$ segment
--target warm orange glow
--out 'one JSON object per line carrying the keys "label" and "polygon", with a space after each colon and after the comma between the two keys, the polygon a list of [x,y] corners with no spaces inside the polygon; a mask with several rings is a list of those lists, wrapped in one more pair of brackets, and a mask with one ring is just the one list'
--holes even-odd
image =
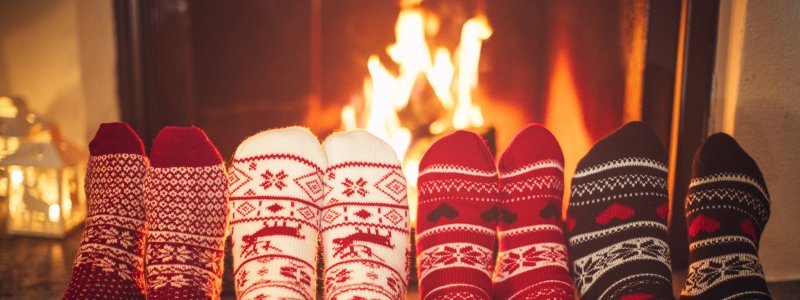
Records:
{"label": "warm orange glow", "polygon": [[449,130],[483,126],[484,120],[480,108],[472,102],[472,93],[478,86],[478,65],[482,42],[493,33],[485,17],[478,17],[467,20],[462,29],[460,43],[454,52],[444,47],[438,47],[433,54],[426,40],[426,34],[431,37],[437,33],[440,26],[438,16],[423,13],[418,4],[423,0],[402,0],[400,3],[402,8],[395,27],[396,43],[387,47],[388,56],[400,67],[396,75],[390,72],[380,61],[377,55],[372,55],[368,61],[369,77],[364,80],[364,111],[357,112],[354,107],[349,105],[343,108],[341,115],[342,128],[348,130],[363,128],[390,144],[401,161],[409,184],[409,202],[412,225],[415,221],[416,201],[416,173],[422,153],[405,157],[411,141],[411,133],[409,129],[402,126],[397,113],[407,106],[416,81],[420,78],[424,78],[429,82],[441,104],[448,112],[430,125],[429,129],[432,134],[441,134]]}
{"label": "warm orange glow", "polygon": [[487,21],[484,17],[477,17],[468,20],[463,26],[460,44],[458,49],[459,61],[458,102],[454,113],[453,124],[456,129],[462,129],[471,126],[482,126],[483,120],[480,112],[480,108],[472,105],[471,96],[472,90],[477,87],[478,79],[478,65],[482,41],[488,38],[492,35],[492,30]]}
{"label": "warm orange glow", "polygon": [[578,161],[588,152],[592,145],[592,141],[587,130],[574,81],[571,62],[565,47],[559,47],[556,55],[550,83],[548,99],[544,124],[554,134],[562,149],[565,161],[564,171],[565,179],[565,189],[562,210],[562,214],[565,220],[570,193],[571,179],[576,169]]}

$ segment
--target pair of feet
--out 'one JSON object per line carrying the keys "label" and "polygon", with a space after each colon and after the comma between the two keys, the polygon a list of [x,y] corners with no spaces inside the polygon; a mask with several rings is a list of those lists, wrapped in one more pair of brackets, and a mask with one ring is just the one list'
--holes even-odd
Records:
{"label": "pair of feet", "polygon": [[405,299],[407,287],[408,230],[409,220],[405,178],[394,150],[385,142],[365,131],[359,130],[335,134],[327,138],[322,145],[305,129],[295,127],[262,132],[245,140],[236,151],[229,175],[232,243],[235,285],[238,299],[301,299],[310,300],[315,298],[317,243],[318,232],[322,240],[324,260],[325,299]]}
{"label": "pair of feet", "polygon": [[388,144],[363,130],[332,135],[321,146],[313,135],[305,129],[291,128],[262,132],[245,140],[238,148],[227,176],[220,156],[200,129],[167,127],[155,139],[148,167],[141,141],[125,123],[103,124],[92,142],[86,187],[90,213],[65,299],[218,299],[220,295],[224,240],[230,228],[233,257],[235,285],[238,299],[315,299],[317,236],[322,238],[325,263],[325,299],[404,299],[407,287],[409,221],[405,179],[395,153]]}
{"label": "pair of feet", "polygon": [[101,124],[95,137],[89,145],[91,154],[87,168],[86,185],[89,213],[70,282],[63,299],[145,299],[145,293],[149,299],[217,299],[220,293],[224,243],[228,224],[227,211],[227,183],[222,161],[216,149],[200,129],[168,127],[161,131],[154,141],[149,162],[145,156],[144,147],[137,135],[124,123]]}
{"label": "pair of feet", "polygon": [[[520,131],[500,158],[496,170],[491,156],[480,138],[467,132],[459,132],[444,138],[433,145],[421,162],[419,182],[420,195],[417,242],[421,299],[448,299],[455,297],[470,299],[573,299],[570,274],[581,299],[673,299],[667,232],[669,210],[667,153],[657,136],[643,123],[633,121],[597,143],[579,163],[572,182],[567,218],[562,224],[561,207],[563,188],[563,157],[558,143],[546,129],[536,124]],[[682,299],[770,299],[757,254],[758,241],[769,216],[769,197],[762,177],[754,161],[728,135],[718,134],[708,138],[695,157],[692,181],[686,203],[686,216],[690,238],[690,268]],[[496,266],[491,254],[496,230],[500,245]]]}

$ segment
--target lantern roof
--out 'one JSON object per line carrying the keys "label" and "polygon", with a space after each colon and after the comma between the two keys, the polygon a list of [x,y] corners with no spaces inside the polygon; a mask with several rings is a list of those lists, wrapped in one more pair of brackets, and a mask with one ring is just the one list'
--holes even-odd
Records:
{"label": "lantern roof", "polygon": [[75,165],[87,156],[84,152],[69,144],[63,141],[51,142],[30,141],[20,145],[16,152],[0,160],[0,166],[7,166],[11,165],[28,166],[50,168],[62,168],[66,166]]}

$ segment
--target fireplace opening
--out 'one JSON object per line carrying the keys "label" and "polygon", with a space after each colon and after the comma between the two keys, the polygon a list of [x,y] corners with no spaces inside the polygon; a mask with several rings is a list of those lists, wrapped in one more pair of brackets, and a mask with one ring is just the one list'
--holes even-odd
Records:
{"label": "fireplace opening", "polygon": [[[578,161],[595,142],[629,121],[641,120],[653,127],[668,150],[675,144],[674,124],[698,117],[674,113],[676,82],[682,82],[680,49],[690,51],[703,45],[684,42],[686,18],[714,16],[703,22],[696,21],[692,31],[715,25],[714,3],[700,4],[687,16],[687,3],[638,0],[588,1],[581,2],[453,0],[346,1],[270,1],[192,2],[184,0],[148,1],[115,4],[119,51],[121,116],[141,136],[147,150],[162,127],[196,125],[204,130],[227,161],[245,137],[266,129],[295,125],[306,126],[321,139],[336,131],[363,128],[388,142],[397,153],[409,183],[409,204],[414,216],[417,172],[420,158],[437,138],[457,130],[472,130],[483,137],[497,158],[520,129],[532,122],[544,124],[556,137],[564,151],[566,187]],[[676,226],[674,239],[685,243],[685,223]],[[688,180],[691,171],[679,170],[674,181]],[[679,250],[673,260],[679,267],[688,260]],[[230,271],[223,292],[233,292]],[[673,214],[682,215],[682,206],[673,204]],[[710,79],[710,72],[691,75]],[[702,136],[701,120],[693,124]],[[676,159],[688,159],[682,153]]]}

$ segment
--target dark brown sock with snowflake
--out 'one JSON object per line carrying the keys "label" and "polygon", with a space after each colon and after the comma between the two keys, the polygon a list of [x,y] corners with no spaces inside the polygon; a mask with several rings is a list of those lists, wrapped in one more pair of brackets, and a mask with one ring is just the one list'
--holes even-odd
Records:
{"label": "dark brown sock with snowflake", "polygon": [[708,299],[771,299],[758,255],[759,240],[770,215],[769,195],[762,175],[756,163],[738,144],[733,138],[722,132],[709,137],[697,152],[694,159],[693,176],[686,201],[686,218],[689,231],[690,253],[690,264],[686,284],[681,296],[681,300]]}

